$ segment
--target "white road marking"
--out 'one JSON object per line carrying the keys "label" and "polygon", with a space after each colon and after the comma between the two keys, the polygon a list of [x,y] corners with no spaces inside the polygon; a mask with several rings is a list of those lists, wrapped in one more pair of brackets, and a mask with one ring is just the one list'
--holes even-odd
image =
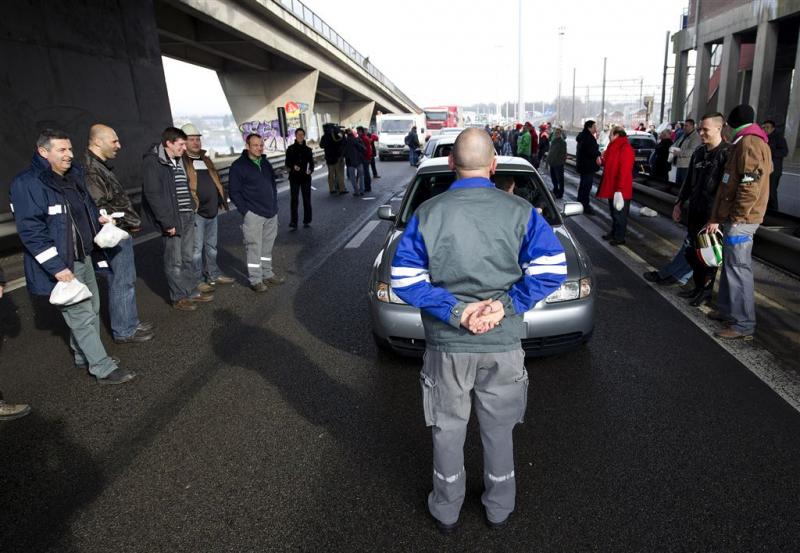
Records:
{"label": "white road marking", "polygon": [[362,201],[366,201],[375,200],[375,197],[361,197]]}
{"label": "white road marking", "polygon": [[[800,376],[790,371],[782,370],[780,363],[771,352],[751,342],[718,340],[712,334],[719,327],[704,315],[708,308],[699,309],[693,308],[680,298],[655,284],[641,279],[705,333],[715,339],[718,345],[729,353],[796,410],[800,413]],[[634,272],[642,272],[655,269],[637,254],[625,246],[616,247],[595,238],[600,245]],[[587,217],[573,219],[594,238],[603,232],[596,223]],[[636,264],[631,264],[632,259]]]}
{"label": "white road marking", "polygon": [[367,222],[363,228],[346,244],[345,249],[354,249],[360,247],[362,244],[380,223],[380,220],[372,220]]}

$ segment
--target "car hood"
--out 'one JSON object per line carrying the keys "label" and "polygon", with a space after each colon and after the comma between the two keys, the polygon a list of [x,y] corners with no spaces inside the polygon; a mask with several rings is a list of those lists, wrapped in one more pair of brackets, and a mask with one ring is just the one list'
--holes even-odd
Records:
{"label": "car hood", "polygon": [[[568,272],[567,281],[576,281],[591,274],[591,265],[586,255],[564,225],[552,227],[565,252]],[[373,268],[376,279],[382,282],[389,283],[391,279],[391,264],[403,230],[393,227],[387,236],[383,247],[377,257]]]}

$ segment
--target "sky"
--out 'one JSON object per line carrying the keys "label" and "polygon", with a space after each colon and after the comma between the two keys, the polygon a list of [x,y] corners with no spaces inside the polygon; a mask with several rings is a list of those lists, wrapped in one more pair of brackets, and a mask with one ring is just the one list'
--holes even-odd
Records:
{"label": "sky", "polygon": [[[401,2],[381,0],[305,0],[305,4],[364,55],[420,107],[445,104],[468,105],[481,102],[517,101],[518,0],[405,0]],[[571,96],[573,67],[576,72],[577,96],[583,98],[589,85],[591,96],[599,98],[603,72],[603,58],[607,56],[607,98],[638,97],[640,78],[645,82],[644,94],[653,93],[662,81],[666,31],[676,32],[688,0],[522,0],[522,25],[523,95],[526,101],[554,100],[558,90],[559,46],[559,27],[565,28],[562,42],[562,97]],[[230,113],[214,72],[165,58],[165,70],[173,111],[177,115]],[[670,50],[669,65],[675,62]],[[624,83],[613,83],[623,79],[631,79]]]}

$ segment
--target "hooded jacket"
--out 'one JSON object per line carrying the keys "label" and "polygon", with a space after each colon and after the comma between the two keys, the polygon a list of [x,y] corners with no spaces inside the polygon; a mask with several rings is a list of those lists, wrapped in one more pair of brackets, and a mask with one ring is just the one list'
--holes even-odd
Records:
{"label": "hooded jacket", "polygon": [[276,179],[274,170],[266,155],[262,155],[260,165],[251,160],[246,148],[240,157],[231,164],[229,175],[229,192],[231,199],[244,217],[249,210],[264,218],[273,218],[278,212]]}
{"label": "hooded jacket", "polygon": [[600,155],[599,147],[596,139],[592,133],[584,129],[576,138],[576,169],[579,174],[595,173],[600,168],[597,164],[597,159]]}
{"label": "hooded jacket", "polygon": [[610,142],[603,155],[604,168],[601,182],[598,189],[597,197],[603,199],[611,199],[617,191],[621,192],[624,199],[628,200],[632,199],[633,187],[633,169],[635,157],[635,153],[626,136],[618,136]]}
{"label": "hooded jacket", "polygon": [[738,132],[733,140],[733,150],[726,165],[716,196],[710,219],[711,223],[762,224],[769,197],[769,177],[773,170],[772,159],[767,134],[754,122]]}
{"label": "hooded jacket", "polygon": [[[145,214],[152,223],[162,234],[167,235],[167,229],[176,228],[176,235],[181,235],[184,230],[182,227],[178,204],[173,165],[168,159],[164,146],[160,143],[154,143],[143,156],[142,169],[143,174],[142,197],[142,207]],[[194,210],[197,207],[195,202]]]}
{"label": "hooded jacket", "polygon": [[142,221],[140,216],[134,208],[132,203],[109,163],[100,159],[91,150],[87,150],[85,156],[86,186],[98,209],[105,209],[109,216],[113,213],[124,213],[124,217],[115,219],[118,227],[128,232],[133,232],[141,229]]}
{"label": "hooded jacket", "polygon": [[[35,295],[49,295],[56,283],[55,275],[65,269],[74,270],[75,248],[74,240],[78,232],[75,226],[69,203],[63,191],[54,181],[54,175],[46,159],[34,152],[30,168],[17,176],[12,182],[10,194],[18,235],[24,247],[24,269],[28,290]],[[80,196],[94,236],[99,230],[99,212],[85,185],[83,169],[74,164],[65,176],[77,190]],[[107,262],[101,262],[101,266],[107,267]]]}

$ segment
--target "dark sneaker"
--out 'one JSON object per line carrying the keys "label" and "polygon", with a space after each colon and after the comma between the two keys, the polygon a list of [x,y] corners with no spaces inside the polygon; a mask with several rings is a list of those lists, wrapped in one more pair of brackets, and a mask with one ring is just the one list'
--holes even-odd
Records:
{"label": "dark sneaker", "polygon": [[609,241],[612,239],[613,239],[613,235],[609,233],[603,235],[600,237],[604,240]]}
{"label": "dark sneaker", "polygon": [[188,299],[184,298],[172,304],[175,309],[185,311],[194,311],[197,309],[197,305]]}
{"label": "dark sneaker", "polygon": [[17,419],[28,415],[31,411],[30,405],[24,404],[19,404],[7,403],[0,399],[0,421],[8,421]]}
{"label": "dark sneaker", "polygon": [[625,240],[621,240],[611,239],[608,243],[612,246],[616,246],[625,245],[626,243],[626,241]]}
{"label": "dark sneaker", "polygon": [[148,332],[152,332],[154,329],[154,325],[152,322],[140,321],[136,329],[138,331]]}
{"label": "dark sneaker", "polygon": [[731,328],[723,328],[725,329],[718,330],[714,332],[714,336],[720,339],[727,340],[739,340],[748,341],[753,340],[753,334],[745,334],[735,330]]}
{"label": "dark sneaker", "polygon": [[340,192],[339,190],[339,195],[343,195],[351,193],[347,190],[341,190]]}
{"label": "dark sneaker", "polygon": [[134,372],[128,371],[121,368],[117,368],[104,378],[98,378],[97,380],[100,385],[112,385],[123,384],[134,379],[136,375]]}
{"label": "dark sneaker", "polygon": [[261,282],[256,284],[252,284],[250,287],[254,292],[261,293],[265,292],[268,290],[268,286],[263,282]]}
{"label": "dark sneaker", "polygon": [[265,285],[277,286],[285,283],[286,279],[282,277],[278,277],[277,275],[273,275],[273,276],[262,280]]}
{"label": "dark sneaker", "polygon": [[118,344],[135,343],[139,343],[148,341],[154,338],[154,334],[151,332],[142,331],[137,329],[134,334],[128,337],[114,339],[114,342]]}
{"label": "dark sneaker", "polygon": [[509,521],[510,515],[503,520],[498,522],[492,522],[487,516],[485,519],[486,525],[492,530],[500,530],[506,527]]}
{"label": "dark sneaker", "polygon": [[235,283],[235,279],[233,278],[228,276],[223,275],[219,277],[218,277],[214,280],[212,284],[227,285],[229,285]]}
{"label": "dark sneaker", "polygon": [[209,294],[213,293],[215,289],[213,285],[208,283],[203,282],[197,285],[197,290],[202,294]]}
{"label": "dark sneaker", "polygon": [[202,294],[188,298],[189,301],[193,303],[205,303],[212,302],[214,298],[214,294]]}
{"label": "dark sneaker", "polygon": [[[88,370],[88,363],[85,363],[81,364],[75,364],[76,368],[84,370]],[[118,366],[120,363],[120,359],[114,356],[110,357],[113,363]]]}
{"label": "dark sneaker", "polygon": [[297,224],[295,223],[291,223],[288,225],[291,230],[296,230],[297,228]]}
{"label": "dark sneaker", "polygon": [[311,227],[311,223],[310,222],[308,223],[304,223],[303,226],[305,228],[309,228]]}

